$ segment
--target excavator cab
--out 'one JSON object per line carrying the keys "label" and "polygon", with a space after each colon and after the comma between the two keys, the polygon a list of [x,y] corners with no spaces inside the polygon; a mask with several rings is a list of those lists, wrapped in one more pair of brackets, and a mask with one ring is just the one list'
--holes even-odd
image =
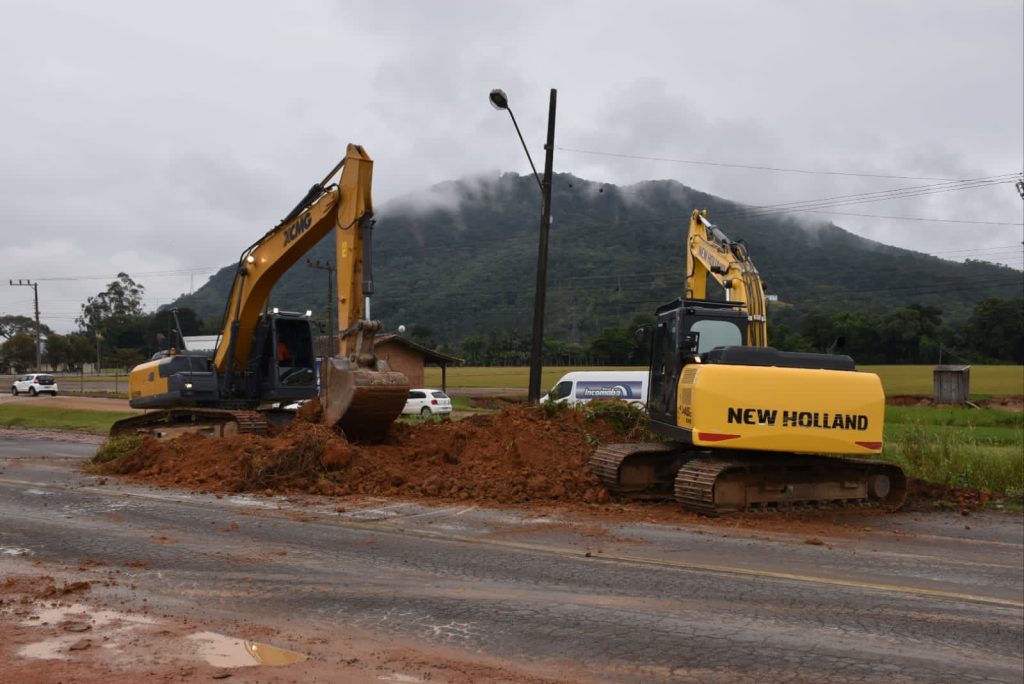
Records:
{"label": "excavator cab", "polygon": [[681,373],[685,367],[701,362],[701,355],[720,347],[740,346],[746,338],[747,317],[741,309],[742,303],[679,299],[663,306],[657,311],[653,341],[648,409],[652,420],[674,426],[676,421],[677,389]]}
{"label": "excavator cab", "polygon": [[311,330],[308,317],[297,313],[275,311],[262,316],[256,328],[253,349],[255,353],[254,363],[250,363],[250,377],[257,386],[256,395],[263,401],[272,401],[309,399],[317,395],[317,382],[316,367]]}

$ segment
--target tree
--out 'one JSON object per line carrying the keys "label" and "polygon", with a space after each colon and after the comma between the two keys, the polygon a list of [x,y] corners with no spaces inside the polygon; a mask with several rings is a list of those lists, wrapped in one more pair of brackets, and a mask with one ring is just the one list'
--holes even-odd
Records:
{"label": "tree", "polygon": [[[36,327],[35,320],[29,317],[20,315],[5,315],[0,317],[0,337],[9,338],[14,334],[21,333],[35,335]],[[51,334],[52,330],[44,324],[40,324],[40,333],[47,336]]]}
{"label": "tree", "polygon": [[1024,299],[1008,299],[994,296],[979,303],[968,320],[964,330],[964,336],[971,349],[987,359],[1024,363]]}
{"label": "tree", "polygon": [[472,366],[485,364],[487,342],[482,336],[476,335],[464,339],[460,347],[461,353],[465,359],[467,364]]}
{"label": "tree", "polygon": [[62,366],[67,367],[68,361],[69,344],[66,336],[57,334],[49,334],[46,339],[44,357],[54,370],[58,370]]}
{"label": "tree", "polygon": [[108,284],[106,290],[88,298],[85,304],[81,305],[81,314],[76,320],[82,330],[94,335],[96,331],[102,329],[105,321],[117,317],[127,318],[143,316],[142,302],[145,288],[133,280],[128,274],[121,272],[114,281]]}
{"label": "tree", "polygon": [[419,324],[414,324],[409,330],[408,335],[408,339],[418,345],[431,349],[436,348],[437,344],[434,338],[432,330],[427,326]]}
{"label": "tree", "polygon": [[106,341],[106,346],[114,348],[136,348],[140,350],[146,347],[146,327],[147,321],[142,309],[142,300],[144,293],[144,287],[133,280],[128,274],[121,272],[115,281],[108,284],[106,290],[88,298],[85,304],[81,305],[81,315],[76,319],[81,331],[87,333],[94,341],[101,342]]}
{"label": "tree", "polygon": [[82,368],[85,363],[95,359],[95,350],[94,345],[85,334],[77,333],[72,333],[66,336],[68,347],[68,357],[67,362],[69,370],[78,370]]}
{"label": "tree", "polygon": [[615,327],[604,329],[590,344],[589,352],[592,363],[599,365],[630,365],[637,347],[637,342],[631,329],[627,327],[622,328]]}
{"label": "tree", "polygon": [[17,372],[23,372],[34,365],[36,356],[36,344],[34,336],[26,333],[14,333],[0,347],[0,358],[5,366]]}

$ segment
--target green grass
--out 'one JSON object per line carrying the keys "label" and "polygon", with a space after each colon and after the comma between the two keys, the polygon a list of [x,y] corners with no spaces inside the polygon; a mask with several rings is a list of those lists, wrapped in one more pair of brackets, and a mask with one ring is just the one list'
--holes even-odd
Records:
{"label": "green grass", "polygon": [[135,451],[143,441],[143,437],[136,435],[119,435],[109,437],[99,448],[90,463],[94,466],[99,466],[105,463],[116,460]]}
{"label": "green grass", "polygon": [[[970,397],[979,399],[997,395],[1024,395],[1024,366],[1016,365],[972,365],[970,369],[969,383]],[[886,395],[916,395],[931,396],[933,392],[933,365],[869,365],[857,367],[860,371],[877,373],[881,378]]]}
{"label": "green grass", "polygon": [[[486,388],[511,388],[524,390],[528,387],[529,367],[467,367],[448,367],[446,377],[447,387]],[[876,365],[872,366],[859,366],[859,370],[876,373],[880,376],[887,395],[916,395],[931,396],[933,389],[933,365]],[[1024,366],[1014,365],[977,365],[970,368],[970,389],[972,398],[983,398],[995,395],[1024,395]],[[647,370],[646,367],[563,367],[543,367],[541,385],[544,391],[553,386],[565,373],[575,370]],[[429,367],[425,371],[425,384],[433,388],[441,385],[441,372],[439,368]]]}
{"label": "green grass", "polygon": [[951,407],[891,407],[886,408],[885,448],[881,458],[901,466],[909,476],[950,485],[975,487],[1003,494],[1017,500],[1024,495],[1024,415],[994,410]]}
{"label": "green grass", "polygon": [[118,420],[136,415],[134,412],[120,412],[67,409],[58,409],[47,407],[4,404],[0,406],[0,427],[40,428],[77,431],[98,434],[107,434],[112,424]]}
{"label": "green grass", "polygon": [[886,424],[926,423],[930,425],[974,428],[981,427],[1015,428],[1019,430],[1024,426],[1024,414],[992,409],[979,409],[949,406],[886,406]]}

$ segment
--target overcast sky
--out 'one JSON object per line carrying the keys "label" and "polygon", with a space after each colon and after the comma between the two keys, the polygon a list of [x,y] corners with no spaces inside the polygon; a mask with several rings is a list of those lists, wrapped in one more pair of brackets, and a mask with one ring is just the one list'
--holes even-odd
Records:
{"label": "overcast sky", "polygon": [[[504,88],[538,166],[542,162],[549,88],[558,88],[555,170],[617,184],[668,178],[737,201],[765,205],[935,184],[941,181],[783,172],[661,161],[649,158],[935,179],[972,179],[1020,172],[1024,165],[1024,8],[1022,0],[846,1],[467,1],[142,2],[64,2],[0,0],[0,217],[4,246],[0,268],[0,314],[32,314],[31,288],[7,286],[8,278],[37,280],[43,321],[60,332],[72,329],[81,303],[124,270],[146,287],[151,309],[200,284],[271,226],[343,155],[346,142],[361,143],[375,160],[374,192],[376,204],[450,178],[530,169],[508,117],[486,102],[491,88]],[[814,214],[867,237],[949,258],[983,258],[1021,267],[1024,205],[1011,183],[888,201],[831,207],[831,211],[875,215]],[[875,216],[937,218],[1009,225],[900,220]]]}

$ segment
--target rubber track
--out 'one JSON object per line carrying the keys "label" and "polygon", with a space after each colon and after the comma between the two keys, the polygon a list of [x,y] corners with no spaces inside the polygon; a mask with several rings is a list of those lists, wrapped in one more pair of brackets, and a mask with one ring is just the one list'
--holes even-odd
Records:
{"label": "rubber track", "polygon": [[[714,501],[714,485],[723,474],[733,469],[741,469],[753,475],[794,466],[812,465],[825,466],[838,470],[844,467],[859,467],[866,476],[873,471],[888,471],[895,493],[889,500],[881,501],[859,498],[853,498],[838,502],[838,506],[855,505],[896,510],[902,505],[906,494],[906,478],[898,467],[883,462],[854,458],[792,455],[776,457],[770,460],[756,461],[748,457],[742,458],[723,456],[696,456],[683,464],[676,477],[674,489],[676,499],[685,509],[711,516],[716,516],[728,511],[719,510]],[[786,507],[803,506],[823,507],[822,501],[795,501],[785,503]],[[749,508],[745,510],[764,510]],[[835,501],[828,505],[836,505]]]}
{"label": "rubber track", "polygon": [[180,426],[184,424],[193,424],[197,426],[206,426],[218,423],[222,425],[233,421],[237,423],[239,433],[256,434],[264,434],[268,428],[268,422],[259,411],[194,408],[177,408],[173,409],[159,410],[115,422],[111,429],[111,434],[145,434],[164,426]]}
{"label": "rubber track", "polygon": [[624,496],[629,495],[621,489],[619,478],[620,467],[623,461],[632,456],[643,454],[666,454],[678,451],[679,447],[673,444],[652,442],[651,443],[615,444],[601,446],[596,449],[589,462],[590,470],[601,482],[610,493],[617,496]]}
{"label": "rubber track", "polygon": [[710,516],[716,516],[720,514],[714,503],[714,486],[720,474],[734,467],[745,465],[743,461],[718,457],[696,457],[687,461],[679,471],[676,477],[674,486],[675,498],[685,509]]}

